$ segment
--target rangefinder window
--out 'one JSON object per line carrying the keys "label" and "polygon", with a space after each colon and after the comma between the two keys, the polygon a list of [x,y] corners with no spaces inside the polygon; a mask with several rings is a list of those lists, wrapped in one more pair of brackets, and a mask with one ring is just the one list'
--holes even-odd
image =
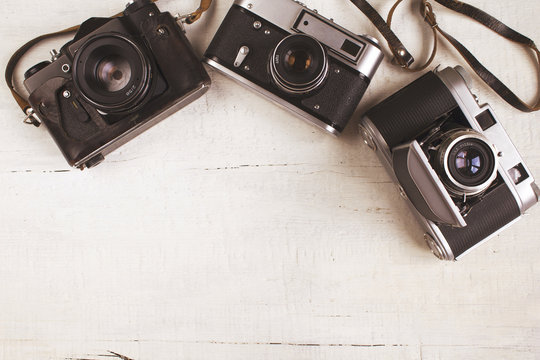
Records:
{"label": "rangefinder window", "polygon": [[346,38],[341,47],[341,51],[342,50],[346,52],[355,58],[357,57],[361,49],[361,47],[347,39]]}
{"label": "rangefinder window", "polygon": [[356,63],[359,57],[361,51],[364,46],[365,40],[363,42],[347,33],[338,27],[334,27],[326,19],[322,19],[315,14],[312,14],[306,11],[303,11],[299,18],[295,29],[300,32],[314,37],[334,51],[334,52],[352,63]]}
{"label": "rangefinder window", "polygon": [[476,119],[480,126],[484,131],[496,124],[496,120],[495,119],[489,110],[485,110],[487,111],[484,111],[480,114],[476,116]]}
{"label": "rangefinder window", "polygon": [[519,164],[515,166],[509,170],[509,174],[511,177],[514,183],[517,185],[521,183],[525,180],[529,178],[529,175],[527,171],[522,163],[519,163]]}

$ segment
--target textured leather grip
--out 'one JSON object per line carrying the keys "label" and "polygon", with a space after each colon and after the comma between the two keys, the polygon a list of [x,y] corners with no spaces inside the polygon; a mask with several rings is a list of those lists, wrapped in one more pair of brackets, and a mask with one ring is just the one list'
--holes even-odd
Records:
{"label": "textured leather grip", "polygon": [[437,118],[458,106],[455,100],[448,89],[434,72],[429,72],[369,110],[366,115],[378,129],[390,149],[413,139],[432,125]]}
{"label": "textured leather grip", "polygon": [[479,203],[475,204],[465,218],[468,226],[461,228],[457,228],[445,225],[440,225],[439,227],[451,249],[455,257],[457,257],[511,222],[520,216],[520,210],[515,198],[506,184],[503,183],[488,193]]}

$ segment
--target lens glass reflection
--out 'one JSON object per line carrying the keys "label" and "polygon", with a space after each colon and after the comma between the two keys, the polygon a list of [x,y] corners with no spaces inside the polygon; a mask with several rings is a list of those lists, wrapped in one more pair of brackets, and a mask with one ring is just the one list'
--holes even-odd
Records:
{"label": "lens glass reflection", "polygon": [[482,153],[473,148],[469,148],[467,149],[463,149],[458,152],[456,156],[455,163],[457,171],[464,176],[469,177],[474,177],[478,175],[481,171],[485,161],[484,160]]}
{"label": "lens glass reflection", "polygon": [[293,71],[297,73],[301,73],[305,72],[309,70],[312,64],[312,55],[305,50],[301,49],[294,50],[289,50],[285,55],[285,62],[287,70]]}
{"label": "lens glass reflection", "polygon": [[96,77],[103,88],[110,92],[114,92],[119,91],[126,87],[131,78],[131,68],[129,62],[125,58],[118,55],[112,55],[104,58],[98,63],[96,71]]}

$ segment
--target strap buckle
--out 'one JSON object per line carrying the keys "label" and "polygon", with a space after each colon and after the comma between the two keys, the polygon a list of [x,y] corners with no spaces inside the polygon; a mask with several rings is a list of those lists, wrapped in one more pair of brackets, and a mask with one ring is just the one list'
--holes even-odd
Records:
{"label": "strap buckle", "polygon": [[192,13],[188,13],[190,14],[179,15],[181,14],[176,14],[174,17],[177,22],[183,25],[187,23],[187,19],[191,17],[192,17]]}
{"label": "strap buckle", "polygon": [[177,14],[175,18],[177,22],[181,22],[183,24],[191,24],[200,19],[203,13],[208,10],[212,2],[212,0],[201,0],[199,8],[193,12],[185,15],[181,15]]}
{"label": "strap buckle", "polygon": [[186,32],[185,24],[187,24],[186,20],[190,17],[190,14],[183,15],[177,14],[173,16],[175,17],[174,18],[183,33],[187,33]]}
{"label": "strap buckle", "polygon": [[434,28],[438,26],[435,13],[433,12],[433,8],[431,4],[427,0],[423,0],[421,4],[421,6],[420,11],[423,17],[424,21],[428,23],[432,28]]}
{"label": "strap buckle", "polygon": [[35,111],[31,108],[30,107],[25,110],[26,116],[23,121],[25,124],[32,125],[39,127],[41,124],[41,122],[35,113]]}
{"label": "strap buckle", "polygon": [[413,64],[414,60],[413,56],[405,49],[404,48],[400,48],[398,49],[391,49],[393,50],[394,58],[391,60],[392,64],[402,67],[407,69]]}

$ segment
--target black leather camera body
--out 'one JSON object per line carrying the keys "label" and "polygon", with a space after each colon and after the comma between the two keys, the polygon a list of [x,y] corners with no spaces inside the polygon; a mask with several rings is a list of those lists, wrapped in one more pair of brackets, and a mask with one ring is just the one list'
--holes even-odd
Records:
{"label": "black leather camera body", "polygon": [[39,120],[44,123],[70,165],[82,169],[97,165],[103,160],[104,156],[204,94],[210,86],[210,79],[199,59],[194,52],[184,33],[183,28],[169,12],[162,12],[149,0],[136,0],[129,3],[122,16],[110,18],[92,18],[83,23],[74,38],[62,47],[61,52],[53,52],[53,60],[37,64],[26,72],[24,84],[30,94],[29,102]]}
{"label": "black leather camera body", "polygon": [[357,36],[295,0],[236,0],[226,16],[206,52],[204,61],[226,75],[284,107],[298,116],[335,135],[342,132],[353,114],[383,58],[383,54],[376,40],[368,36]]}
{"label": "black leather camera body", "polygon": [[446,260],[457,260],[482,243],[496,235],[522,217],[527,210],[539,201],[540,191],[531,173],[489,105],[479,104],[477,98],[469,91],[468,74],[460,66],[433,72],[429,72],[369,110],[361,120],[360,130],[366,144],[376,152],[424,228],[426,242],[437,257]]}

